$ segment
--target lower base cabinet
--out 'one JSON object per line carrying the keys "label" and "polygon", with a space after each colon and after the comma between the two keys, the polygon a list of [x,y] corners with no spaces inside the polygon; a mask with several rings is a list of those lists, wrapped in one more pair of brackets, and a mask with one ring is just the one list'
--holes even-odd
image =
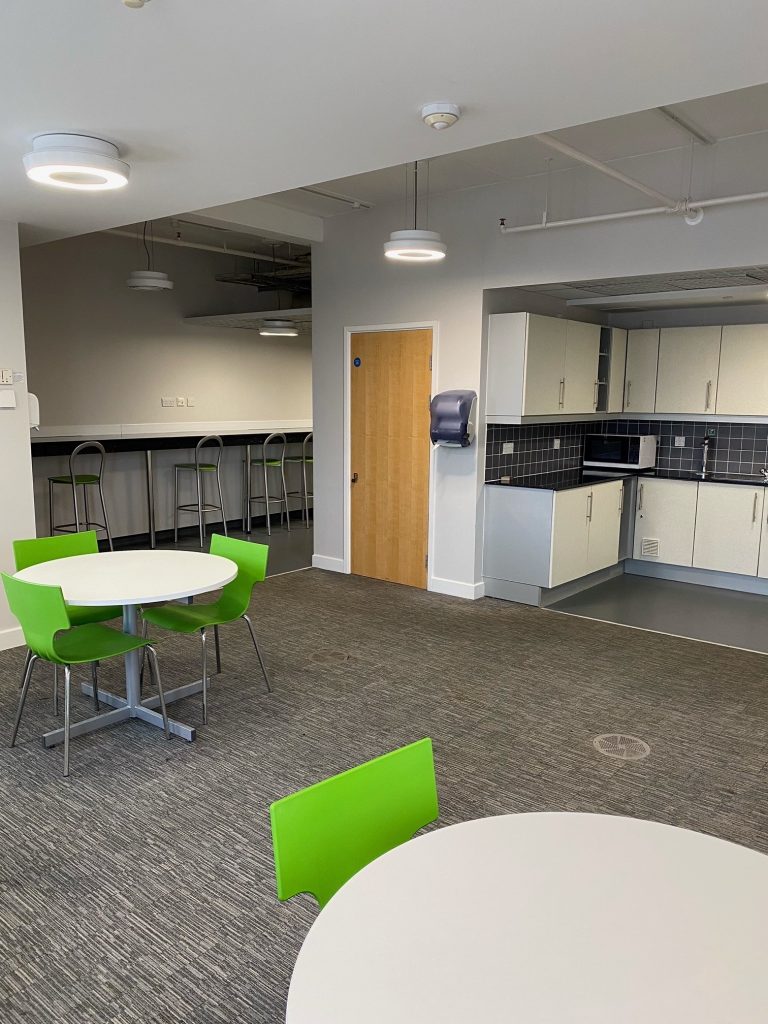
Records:
{"label": "lower base cabinet", "polygon": [[639,560],[682,566],[692,566],[697,515],[697,503],[698,485],[696,481],[665,479],[641,478],[638,482],[637,492],[633,557]]}
{"label": "lower base cabinet", "polygon": [[754,576],[758,573],[764,500],[764,488],[739,485],[704,482],[699,485],[693,563],[693,567]]}
{"label": "lower base cabinet", "polygon": [[554,507],[550,577],[549,586],[554,587],[618,563],[619,537],[624,486],[622,481],[612,481],[590,487],[554,492]]}

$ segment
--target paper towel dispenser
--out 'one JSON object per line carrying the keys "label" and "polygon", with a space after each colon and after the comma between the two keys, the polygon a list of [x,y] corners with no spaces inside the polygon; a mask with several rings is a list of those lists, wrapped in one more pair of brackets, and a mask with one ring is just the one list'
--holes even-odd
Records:
{"label": "paper towel dispenser", "polygon": [[469,447],[475,438],[477,397],[475,391],[463,390],[441,392],[433,398],[430,405],[431,422],[430,435],[433,444],[450,447]]}

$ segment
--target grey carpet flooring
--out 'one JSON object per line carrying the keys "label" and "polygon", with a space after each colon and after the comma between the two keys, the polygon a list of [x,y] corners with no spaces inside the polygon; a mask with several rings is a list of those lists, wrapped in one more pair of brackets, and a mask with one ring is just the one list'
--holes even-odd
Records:
{"label": "grey carpet flooring", "polygon": [[[273,675],[274,693],[267,695],[244,628],[230,627],[223,635],[224,670],[212,686],[210,723],[190,746],[136,722],[73,742],[72,778],[60,778],[61,751],[43,751],[37,736],[52,725],[46,668],[38,674],[18,749],[0,748],[0,1020],[5,1024],[257,1024],[281,1021],[293,962],[316,910],[303,896],[281,906],[275,898],[267,808],[273,799],[426,734],[434,738],[442,825],[485,815],[546,809],[631,814],[702,830],[767,852],[768,662],[763,656],[584,620],[491,600],[467,602],[376,582],[312,570],[272,578],[257,590],[252,609]],[[198,646],[193,638],[164,638],[158,647],[167,686],[197,677]],[[624,730],[647,740],[653,751],[644,762],[622,763],[599,756],[591,745],[596,733]],[[11,721],[23,653],[0,654],[0,724]],[[174,716],[199,724],[201,704],[194,698],[174,707]],[[104,667],[104,683],[120,689],[119,666]],[[75,711],[87,717],[90,705],[80,696]]]}

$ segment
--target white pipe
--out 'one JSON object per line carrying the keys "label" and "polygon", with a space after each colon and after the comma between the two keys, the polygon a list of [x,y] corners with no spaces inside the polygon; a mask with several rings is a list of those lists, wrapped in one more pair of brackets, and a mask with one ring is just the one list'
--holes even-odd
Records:
{"label": "white pipe", "polygon": [[607,221],[626,219],[650,215],[669,214],[683,214],[703,208],[736,204],[746,202],[768,199],[768,191],[722,197],[666,206],[638,209],[607,214],[594,215],[575,218],[516,226],[508,226],[502,221],[500,228],[501,234],[522,233],[545,230],[553,228],[596,223]]}
{"label": "white pipe", "polygon": [[[308,265],[298,261],[277,257],[270,255],[188,241],[155,236],[153,241],[158,243],[213,252],[225,255],[241,256],[259,262],[268,262],[295,267],[299,267],[309,270]],[[109,229],[102,233],[133,239],[135,241],[137,237],[135,233],[119,229]]]}
{"label": "white pipe", "polygon": [[666,206],[675,206],[677,201],[604,163],[561,141],[548,133],[534,134],[534,138],[551,148],[556,150],[646,195],[657,200]]}

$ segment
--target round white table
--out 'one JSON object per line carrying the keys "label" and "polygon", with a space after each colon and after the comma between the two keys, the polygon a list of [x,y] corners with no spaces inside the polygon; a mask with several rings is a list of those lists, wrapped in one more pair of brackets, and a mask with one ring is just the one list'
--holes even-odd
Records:
{"label": "round white table", "polygon": [[768,856],[703,834],[656,823],[607,815],[540,813],[485,818],[441,829],[418,838],[377,859],[350,880],[321,911],[300,951],[289,990],[286,1024],[627,1024],[762,1024],[768,1019]]}
{"label": "round white table", "polygon": [[[61,587],[65,601],[69,604],[94,607],[120,605],[123,609],[123,631],[135,635],[137,631],[137,606],[192,597],[219,589],[237,576],[237,564],[224,557],[198,552],[147,550],[107,552],[77,556],[40,563],[15,573],[17,578],[31,582]],[[125,656],[126,698],[99,689],[99,700],[114,709],[72,725],[70,736],[75,737],[134,718],[163,729],[162,715],[154,709],[160,705],[157,694],[142,701],[140,689],[141,654],[137,649]],[[166,705],[200,692],[203,682],[199,680],[165,692]],[[169,725],[172,733],[190,741],[195,739],[195,728],[171,719]],[[63,742],[63,729],[56,729],[43,735],[43,743],[48,747]],[[92,696],[92,686],[83,683],[83,691]]]}

